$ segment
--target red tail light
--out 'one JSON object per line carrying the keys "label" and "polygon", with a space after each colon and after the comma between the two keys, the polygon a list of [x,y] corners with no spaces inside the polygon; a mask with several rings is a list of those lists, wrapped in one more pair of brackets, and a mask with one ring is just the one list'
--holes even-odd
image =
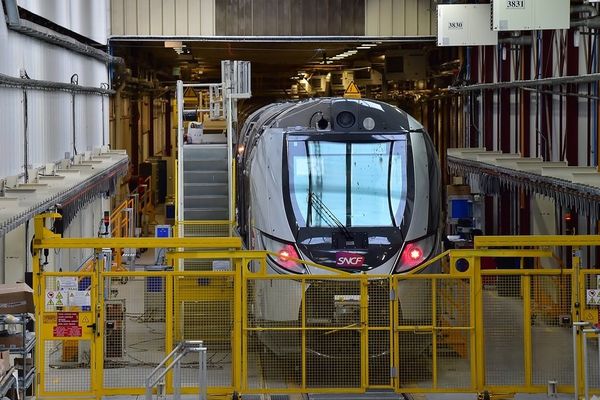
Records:
{"label": "red tail light", "polygon": [[421,248],[419,246],[415,245],[409,245],[410,247],[408,251],[408,258],[412,261],[421,261],[423,258],[423,252]]}
{"label": "red tail light", "polygon": [[420,264],[424,261],[424,253],[422,248],[418,244],[412,243],[408,243],[403,250],[400,262],[400,271],[407,270],[412,268]]}
{"label": "red tail light", "polygon": [[283,267],[289,269],[295,269],[298,267],[298,263],[292,259],[299,259],[299,255],[293,245],[289,244],[285,244],[278,253],[278,263]]}

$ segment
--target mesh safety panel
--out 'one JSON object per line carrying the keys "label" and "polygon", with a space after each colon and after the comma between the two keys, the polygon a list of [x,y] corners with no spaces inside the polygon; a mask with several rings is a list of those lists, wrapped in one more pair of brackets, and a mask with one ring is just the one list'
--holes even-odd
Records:
{"label": "mesh safety panel", "polygon": [[153,369],[161,362],[165,355],[165,301],[166,279],[160,276],[136,277],[124,275],[120,277],[108,277],[104,279],[106,299],[104,303],[105,319],[104,342],[104,388],[135,388],[144,387],[146,378]]}
{"label": "mesh safety panel", "polygon": [[408,388],[412,387],[427,388],[433,387],[432,376],[433,357],[432,346],[433,341],[432,326],[434,320],[433,316],[432,287],[431,280],[425,279],[409,279],[405,280],[398,280],[396,285],[397,311],[395,316],[397,349],[398,381],[401,388]]}
{"label": "mesh safety panel", "polygon": [[571,306],[571,276],[536,276],[531,278],[531,316],[530,320],[531,326],[533,384],[546,385],[549,380],[558,381],[561,385],[573,384],[573,375],[572,332],[569,318]]}
{"label": "mesh safety panel", "polygon": [[[207,373],[208,385],[212,387],[229,387],[232,383],[232,357],[234,290],[234,278],[229,276],[210,276],[200,275],[175,277],[174,316],[173,336],[175,344],[182,340],[202,340],[207,348]],[[182,361],[182,386],[197,387],[198,365],[198,354],[189,354]]]}
{"label": "mesh safety panel", "polygon": [[471,388],[471,366],[470,361],[473,356],[471,349],[471,330],[472,324],[470,314],[470,283],[468,279],[438,279],[436,283],[436,320],[437,332],[436,341],[437,387],[444,388]]}
{"label": "mesh safety panel", "polygon": [[86,340],[44,340],[44,391],[49,392],[87,392],[91,391],[90,348],[90,341]]}
{"label": "mesh safety panel", "polygon": [[524,385],[524,362],[523,299],[521,293],[521,277],[512,275],[496,276],[496,285],[485,286],[483,294],[484,338],[485,364],[486,374],[485,378],[488,385]]}

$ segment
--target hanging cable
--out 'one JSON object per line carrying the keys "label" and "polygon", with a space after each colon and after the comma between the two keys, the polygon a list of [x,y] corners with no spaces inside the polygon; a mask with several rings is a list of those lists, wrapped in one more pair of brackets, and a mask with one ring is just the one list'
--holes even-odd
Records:
{"label": "hanging cable", "polygon": [[[76,133],[75,112],[75,92],[72,92],[72,130],[73,152],[73,156],[77,155],[76,140]],[[76,73],[72,75],[70,80],[72,85],[78,85],[78,73],[77,75]]]}

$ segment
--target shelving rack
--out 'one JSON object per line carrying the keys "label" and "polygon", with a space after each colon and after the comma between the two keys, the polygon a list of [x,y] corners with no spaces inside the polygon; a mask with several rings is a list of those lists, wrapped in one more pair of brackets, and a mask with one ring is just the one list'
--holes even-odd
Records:
{"label": "shelving rack", "polygon": [[[22,340],[19,346],[9,345],[11,346],[0,345],[0,351],[4,351],[8,350],[11,354],[16,355],[23,359],[23,374],[18,379],[18,387],[21,392],[20,399],[27,399],[26,395],[28,390],[33,384],[35,376],[35,364],[28,369],[27,361],[28,355],[31,355],[31,359],[35,359],[34,351],[36,340],[35,336],[28,337],[27,325],[33,318],[27,313],[13,314],[17,321],[7,321],[7,314],[0,314],[0,325],[19,325],[21,329],[19,334]],[[12,386],[4,382],[5,376],[0,383],[0,395],[3,390],[9,391],[10,387],[14,387],[14,376],[12,376],[12,371],[15,367],[11,368]]]}

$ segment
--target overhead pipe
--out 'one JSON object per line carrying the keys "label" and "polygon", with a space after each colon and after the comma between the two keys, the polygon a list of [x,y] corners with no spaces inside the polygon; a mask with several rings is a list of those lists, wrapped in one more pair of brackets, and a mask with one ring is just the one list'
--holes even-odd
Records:
{"label": "overhead pipe", "polygon": [[507,82],[484,83],[461,86],[449,87],[449,90],[460,92],[463,91],[486,90],[502,88],[531,87],[542,86],[544,85],[553,86],[565,84],[576,84],[591,83],[600,81],[600,73],[593,73],[582,75],[545,78],[526,80],[519,80]]}
{"label": "overhead pipe", "polygon": [[70,83],[65,83],[52,81],[31,79],[16,78],[11,76],[0,73],[0,86],[27,89],[55,91],[62,91],[79,93],[104,95],[106,96],[115,94],[115,90],[106,89],[102,87],[92,87],[75,85]]}
{"label": "overhead pipe", "polygon": [[533,41],[533,37],[528,35],[526,36],[513,36],[505,38],[498,39],[498,43],[501,44],[506,44],[517,45],[528,46],[532,45]]}
{"label": "overhead pipe", "polygon": [[600,28],[600,16],[596,16],[596,17],[586,19],[576,20],[572,20],[570,26],[573,27]]}

